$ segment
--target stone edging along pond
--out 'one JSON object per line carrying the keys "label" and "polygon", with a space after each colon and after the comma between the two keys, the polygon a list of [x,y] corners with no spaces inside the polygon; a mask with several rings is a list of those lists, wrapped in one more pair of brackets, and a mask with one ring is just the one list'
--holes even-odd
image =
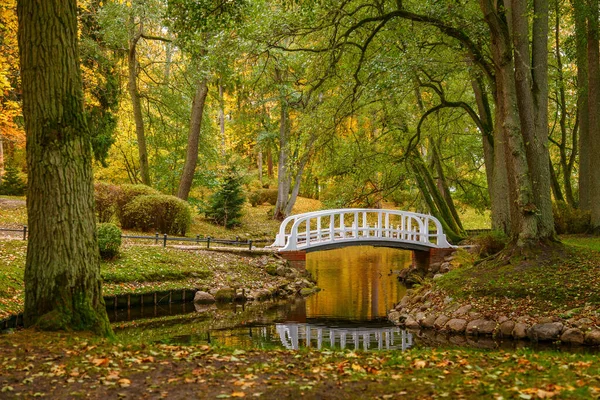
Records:
{"label": "stone edging along pond", "polygon": [[[600,346],[600,332],[598,318],[562,318],[558,316],[546,317],[534,317],[526,315],[511,318],[501,315],[484,315],[476,310],[469,304],[461,304],[448,297],[444,298],[442,293],[431,290],[424,293],[408,290],[406,295],[388,314],[388,319],[400,327],[412,330],[431,330],[446,333],[450,335],[487,336],[520,340],[525,339],[542,342],[554,342],[558,341],[570,344],[596,346]],[[452,264],[453,257],[446,257],[445,262]]]}

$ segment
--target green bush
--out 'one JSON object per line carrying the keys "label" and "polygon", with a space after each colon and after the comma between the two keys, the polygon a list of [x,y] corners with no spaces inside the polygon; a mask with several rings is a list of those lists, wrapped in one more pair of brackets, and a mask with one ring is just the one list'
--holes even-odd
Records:
{"label": "green bush", "polygon": [[154,231],[174,235],[185,235],[191,224],[192,218],[190,208],[186,202],[174,196],[153,194],[139,196],[135,198],[123,208],[121,223],[123,229],[139,229],[143,231]]}
{"label": "green bush", "polygon": [[277,189],[258,189],[253,191],[249,193],[248,199],[253,207],[255,207],[262,204],[267,203],[271,205],[276,205],[278,193]]}
{"label": "green bush", "polygon": [[492,231],[490,232],[481,234],[477,236],[473,239],[474,244],[479,245],[479,253],[480,257],[486,257],[497,253],[504,249],[508,242],[508,238],[503,232],[499,231]]}
{"label": "green bush", "polygon": [[156,190],[148,186],[141,184],[135,185],[129,184],[120,185],[115,200],[115,211],[119,221],[123,224],[122,220],[124,209],[135,199],[140,196],[151,195],[158,195],[161,193]]}
{"label": "green bush", "polygon": [[98,222],[103,223],[110,222],[116,213],[116,202],[121,190],[119,186],[110,184],[103,182],[96,182],[94,185],[94,190]]}
{"label": "green bush", "polygon": [[223,180],[217,191],[211,196],[208,208],[205,212],[207,218],[211,220],[215,223],[223,226],[226,228],[231,228],[241,224],[240,218],[242,215],[242,209],[245,202],[245,198],[243,194],[240,180],[232,170]]}
{"label": "green bush", "polygon": [[120,229],[115,225],[110,223],[100,223],[97,227],[97,233],[100,256],[105,260],[114,258],[118,255],[121,244],[121,237],[122,233]]}
{"label": "green bush", "polygon": [[25,194],[26,189],[26,185],[22,178],[19,176],[19,172],[17,167],[12,164],[7,164],[4,176],[3,175],[2,180],[0,183],[0,195],[21,196]]}
{"label": "green bush", "polygon": [[575,209],[566,203],[561,201],[553,202],[553,211],[556,233],[561,234],[572,233],[570,234],[584,233],[589,230],[590,222],[590,213],[579,209]]}

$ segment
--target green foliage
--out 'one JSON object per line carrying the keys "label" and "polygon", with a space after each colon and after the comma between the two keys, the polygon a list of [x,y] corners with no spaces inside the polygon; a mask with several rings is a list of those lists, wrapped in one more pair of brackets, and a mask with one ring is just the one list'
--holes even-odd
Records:
{"label": "green foliage", "polygon": [[590,224],[590,211],[583,211],[579,209],[575,209],[565,202],[561,201],[553,202],[553,210],[556,232],[559,234],[573,234],[584,233],[588,231]]}
{"label": "green foliage", "polygon": [[253,207],[267,203],[271,205],[275,205],[277,198],[278,193],[277,189],[259,189],[253,191],[249,193],[248,199],[252,206]]}
{"label": "green foliage", "polygon": [[139,229],[143,231],[157,231],[161,233],[180,235],[184,235],[189,229],[192,220],[190,208],[186,202],[174,196],[166,195],[157,195],[155,194],[138,196],[125,207],[122,215],[121,224],[124,229]]}
{"label": "green foliage", "polygon": [[239,176],[238,178],[234,171],[230,171],[224,179],[215,193],[211,197],[208,209],[205,213],[207,218],[218,224],[227,228],[232,228],[241,224],[242,209],[245,202],[245,197],[242,191],[242,187]]}
{"label": "green foliage", "polygon": [[5,173],[0,184],[0,195],[21,196],[25,194],[26,185],[20,176],[17,167],[9,163],[6,167]]}
{"label": "green foliage", "polygon": [[508,242],[508,238],[503,232],[494,230],[488,233],[484,233],[477,236],[473,239],[475,245],[479,246],[479,255],[482,257],[486,257],[497,253],[504,249]]}
{"label": "green foliage", "polygon": [[97,227],[98,244],[101,258],[105,260],[113,259],[118,255],[121,244],[121,238],[122,232],[116,225],[109,223],[100,223]]}

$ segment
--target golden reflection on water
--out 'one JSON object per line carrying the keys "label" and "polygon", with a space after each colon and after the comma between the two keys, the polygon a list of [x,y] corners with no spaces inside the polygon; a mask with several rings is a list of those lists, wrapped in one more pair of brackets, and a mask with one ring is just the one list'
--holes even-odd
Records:
{"label": "golden reflection on water", "polygon": [[306,267],[315,279],[322,291],[306,299],[306,317],[311,318],[325,318],[330,317],[338,319],[367,320],[385,318],[389,309],[402,298],[407,289],[397,281],[397,271],[407,267],[411,261],[411,251],[379,247],[358,246],[332,250],[307,253]]}

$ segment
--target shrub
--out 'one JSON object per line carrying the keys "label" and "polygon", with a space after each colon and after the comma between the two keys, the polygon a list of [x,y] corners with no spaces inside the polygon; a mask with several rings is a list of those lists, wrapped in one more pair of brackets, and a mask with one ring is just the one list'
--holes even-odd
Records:
{"label": "shrub", "polygon": [[121,190],[119,186],[110,184],[103,182],[96,182],[94,185],[94,190],[98,222],[102,223],[106,223],[111,221],[116,212],[116,202]]}
{"label": "shrub", "polygon": [[255,207],[262,204],[267,203],[271,205],[276,205],[278,193],[277,189],[258,189],[250,192],[248,199],[253,207]]}
{"label": "shrub", "polygon": [[575,209],[565,202],[559,201],[553,203],[553,211],[556,233],[561,234],[570,233],[574,234],[587,232],[590,225],[590,213],[579,209]]}
{"label": "shrub", "polygon": [[219,188],[211,197],[208,208],[205,212],[207,218],[211,220],[215,223],[223,226],[227,228],[231,228],[241,224],[240,218],[242,215],[242,209],[245,202],[245,198],[243,194],[240,179],[231,171],[224,179]]}
{"label": "shrub", "polygon": [[481,234],[477,236],[473,239],[474,244],[479,245],[479,253],[480,257],[486,257],[497,253],[501,251],[506,246],[508,242],[508,238],[503,232],[499,231],[493,231]]}
{"label": "shrub", "polygon": [[139,229],[143,231],[157,231],[161,233],[172,234],[176,235],[179,234],[184,235],[189,228],[192,220],[190,208],[186,202],[174,196],[154,194],[139,196],[132,200],[129,204],[125,206],[122,213],[121,224],[124,229]]}
{"label": "shrub", "polygon": [[0,183],[0,195],[21,196],[25,194],[26,187],[25,183],[19,175],[18,168],[12,164],[7,164],[4,176],[3,175],[2,180]]}
{"label": "shrub", "polygon": [[119,219],[123,225],[122,217],[124,209],[135,199],[140,196],[149,195],[158,195],[161,193],[156,190],[148,186],[141,184],[136,185],[128,184],[120,185],[115,200],[115,208],[116,214]]}
{"label": "shrub", "polygon": [[102,223],[97,225],[97,233],[100,256],[104,259],[112,259],[118,255],[121,244],[121,237],[122,233],[120,229],[115,225],[110,223]]}

